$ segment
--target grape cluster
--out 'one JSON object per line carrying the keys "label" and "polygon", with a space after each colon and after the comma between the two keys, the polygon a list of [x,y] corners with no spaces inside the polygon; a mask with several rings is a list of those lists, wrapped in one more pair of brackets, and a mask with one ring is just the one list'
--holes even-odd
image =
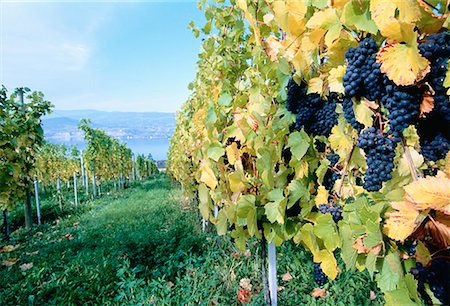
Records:
{"label": "grape cluster", "polygon": [[329,213],[332,215],[334,222],[338,223],[337,222],[342,219],[342,206],[338,205],[335,203],[331,203],[327,204],[319,204],[318,207],[320,213],[324,214]]}
{"label": "grape cluster", "polygon": [[373,126],[367,129],[362,131],[358,139],[357,146],[363,149],[366,155],[366,159],[368,167],[365,176],[364,188],[368,191],[379,191],[382,187],[382,183],[391,179],[392,175],[391,173],[394,167],[395,149],[399,140],[397,137],[389,137],[380,133]]}
{"label": "grape cluster", "polygon": [[445,158],[446,154],[450,148],[450,144],[449,139],[445,137],[440,133],[439,133],[432,138],[420,138],[421,152],[425,159],[432,161],[437,161],[437,160]]}
{"label": "grape cluster", "polygon": [[449,129],[450,121],[450,104],[449,97],[446,93],[447,89],[442,86],[446,76],[447,67],[450,56],[450,32],[444,32],[430,35],[427,41],[420,44],[419,49],[423,56],[427,58],[431,64],[430,72],[425,79],[432,87],[434,91],[434,106],[433,110],[417,123],[417,129],[420,139],[421,152],[425,159],[432,161],[436,161],[445,157],[450,148],[450,133]]}
{"label": "grape cluster", "polygon": [[337,124],[338,115],[336,112],[336,103],[339,97],[335,94],[330,95],[328,101],[323,100],[318,93],[307,94],[307,85],[303,83],[299,85],[291,78],[288,83],[287,88],[287,93],[286,108],[292,113],[296,114],[296,121],[295,128],[298,130],[305,128],[306,132],[314,135],[329,136],[333,126]]}
{"label": "grape cluster", "polygon": [[415,255],[418,244],[418,242],[419,241],[415,240],[408,239],[407,241],[406,239],[403,245],[403,248],[405,252],[408,256],[413,256]]}
{"label": "grape cluster", "polygon": [[[359,46],[355,48],[351,48],[345,53],[345,57],[348,63],[345,75],[343,77],[343,83],[345,91],[345,95],[348,97],[355,97],[359,98],[364,96],[366,86],[370,83],[371,88],[375,87],[375,83],[379,82],[378,78],[381,76],[381,73],[374,73],[371,71],[380,66],[375,62],[374,54],[379,50],[375,40],[372,38],[366,38],[360,42]],[[375,95],[375,91],[371,94]],[[371,81],[368,80],[369,76]]]}
{"label": "grape cluster", "polygon": [[300,100],[301,97],[306,96],[307,88],[304,86],[299,86],[292,77],[288,82],[287,89],[287,93],[286,106],[287,110],[293,113],[298,113],[298,110],[300,106],[301,101]]}
{"label": "grape cluster", "polygon": [[[330,169],[328,169],[324,177],[322,185],[328,190],[332,190],[335,183],[340,177],[341,179],[341,175],[337,173]],[[337,154],[327,154],[326,158],[330,161],[330,164],[333,168],[338,163],[339,159],[339,155]]]}
{"label": "grape cluster", "polygon": [[445,259],[434,259],[428,266],[424,267],[421,263],[417,262],[416,264],[416,268],[411,269],[411,272],[418,281],[418,286],[419,292],[425,293],[425,285],[427,282],[429,286],[435,297],[444,305],[450,305],[450,276],[450,262]]}
{"label": "grape cluster", "polygon": [[338,97],[335,93],[331,93],[328,98],[328,102],[322,101],[322,103],[312,116],[312,119],[308,125],[304,124],[305,132],[315,135],[329,136],[333,127],[338,123],[338,115],[335,110],[336,110],[336,101],[338,101]]}
{"label": "grape cluster", "polygon": [[327,281],[327,277],[326,275],[322,270],[320,266],[320,263],[314,263],[313,272],[313,276],[315,281],[319,286],[323,286]]}
{"label": "grape cluster", "polygon": [[380,70],[380,64],[376,62],[376,57],[375,53],[379,50],[375,40],[372,38],[366,38],[361,41],[358,47],[354,48],[349,48],[345,55],[348,64],[343,80],[345,95],[343,102],[344,117],[352,126],[354,128],[359,131],[363,129],[363,125],[356,120],[353,108],[353,103],[352,98],[354,97],[358,98],[365,97],[370,100],[379,100],[383,94],[383,75]]}
{"label": "grape cluster", "polygon": [[381,100],[382,102],[389,112],[388,116],[390,129],[393,132],[397,132],[401,133],[408,126],[418,120],[420,111],[420,105],[422,101],[422,96],[423,94],[419,88],[411,86],[406,87],[397,85],[385,77],[384,83],[385,85],[385,93]]}

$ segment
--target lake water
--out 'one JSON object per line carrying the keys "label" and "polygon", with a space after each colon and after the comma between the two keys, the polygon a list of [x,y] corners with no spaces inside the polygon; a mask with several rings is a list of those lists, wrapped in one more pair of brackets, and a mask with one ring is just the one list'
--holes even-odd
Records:
{"label": "lake water", "polygon": [[[125,143],[134,153],[138,154],[142,154],[146,155],[151,154],[154,160],[167,160],[167,154],[169,146],[169,139],[129,139],[131,140],[121,141],[121,143]],[[59,142],[49,138],[49,142],[53,143],[62,144],[69,146],[74,145],[83,150],[86,146],[86,142]]]}

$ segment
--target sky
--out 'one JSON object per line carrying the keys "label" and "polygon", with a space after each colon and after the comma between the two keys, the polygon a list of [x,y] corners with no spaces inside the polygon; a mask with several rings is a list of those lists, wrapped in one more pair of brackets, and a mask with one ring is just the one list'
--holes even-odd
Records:
{"label": "sky", "polygon": [[57,110],[89,109],[115,111],[147,111],[174,112],[179,109],[189,95],[187,84],[194,80],[196,63],[201,41],[195,38],[187,26],[192,19],[200,28],[204,22],[203,13],[197,9],[195,1],[154,1],[150,0],[134,1],[76,1],[0,0],[0,83],[6,86],[10,92],[17,87],[26,87],[43,92],[47,100],[51,101]]}

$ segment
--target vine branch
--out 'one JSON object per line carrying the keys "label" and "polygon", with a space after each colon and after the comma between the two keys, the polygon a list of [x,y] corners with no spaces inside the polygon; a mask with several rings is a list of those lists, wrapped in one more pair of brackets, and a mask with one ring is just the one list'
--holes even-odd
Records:
{"label": "vine branch", "polygon": [[345,162],[345,164],[343,170],[342,177],[340,181],[338,190],[337,195],[340,198],[342,194],[342,190],[345,177],[348,170],[349,163],[350,161],[356,146],[356,142],[355,141],[350,152]]}
{"label": "vine branch", "polygon": [[417,181],[419,177],[417,173],[416,169],[413,162],[411,154],[407,145],[404,137],[402,137],[402,146],[404,150],[408,166],[411,173],[411,175],[414,181]]}

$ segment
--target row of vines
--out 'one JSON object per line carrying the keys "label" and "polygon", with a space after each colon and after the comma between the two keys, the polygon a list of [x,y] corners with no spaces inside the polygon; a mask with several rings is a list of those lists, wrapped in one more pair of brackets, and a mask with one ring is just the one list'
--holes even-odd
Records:
{"label": "row of vines", "polygon": [[38,223],[40,223],[39,192],[43,195],[54,193],[58,197],[60,209],[63,209],[62,183],[66,184],[68,192],[70,185],[74,194],[74,205],[78,206],[78,189],[83,188],[87,199],[91,196],[101,195],[101,184],[109,184],[116,192],[124,188],[126,183],[130,180],[145,179],[158,172],[156,165],[151,159],[141,155],[134,156],[131,150],[124,144],[106,134],[106,132],[92,127],[90,121],[83,119],[78,126],[84,133],[87,146],[83,151],[73,147],[69,149],[63,145],[52,144],[45,141],[41,121],[42,116],[51,112],[52,104],[44,99],[44,95],[39,92],[33,92],[24,98],[24,93],[29,92],[28,88],[20,88],[8,97],[6,88],[2,88],[0,95],[0,182],[0,207],[3,211],[5,232],[9,236],[8,221],[8,211],[16,209],[17,204],[25,202],[25,225],[30,228],[33,224],[31,196],[35,197]]}
{"label": "row of vines", "polygon": [[450,16],[449,2],[436,0],[358,0],[346,1],[306,0],[234,0],[227,2],[199,2],[199,8],[205,11],[206,23],[201,29],[190,23],[194,35],[203,37],[195,81],[189,85],[191,94],[179,113],[169,152],[169,173],[181,183],[187,196],[198,201],[203,218],[215,224],[219,235],[230,233],[238,248],[245,251],[248,238],[255,237],[279,245],[288,240],[303,244],[313,255],[319,285],[323,284],[321,273],[334,280],[339,272],[336,256],[341,256],[347,270],[366,270],[376,279],[388,305],[449,304],[450,230],[450,108],[449,98]]}

